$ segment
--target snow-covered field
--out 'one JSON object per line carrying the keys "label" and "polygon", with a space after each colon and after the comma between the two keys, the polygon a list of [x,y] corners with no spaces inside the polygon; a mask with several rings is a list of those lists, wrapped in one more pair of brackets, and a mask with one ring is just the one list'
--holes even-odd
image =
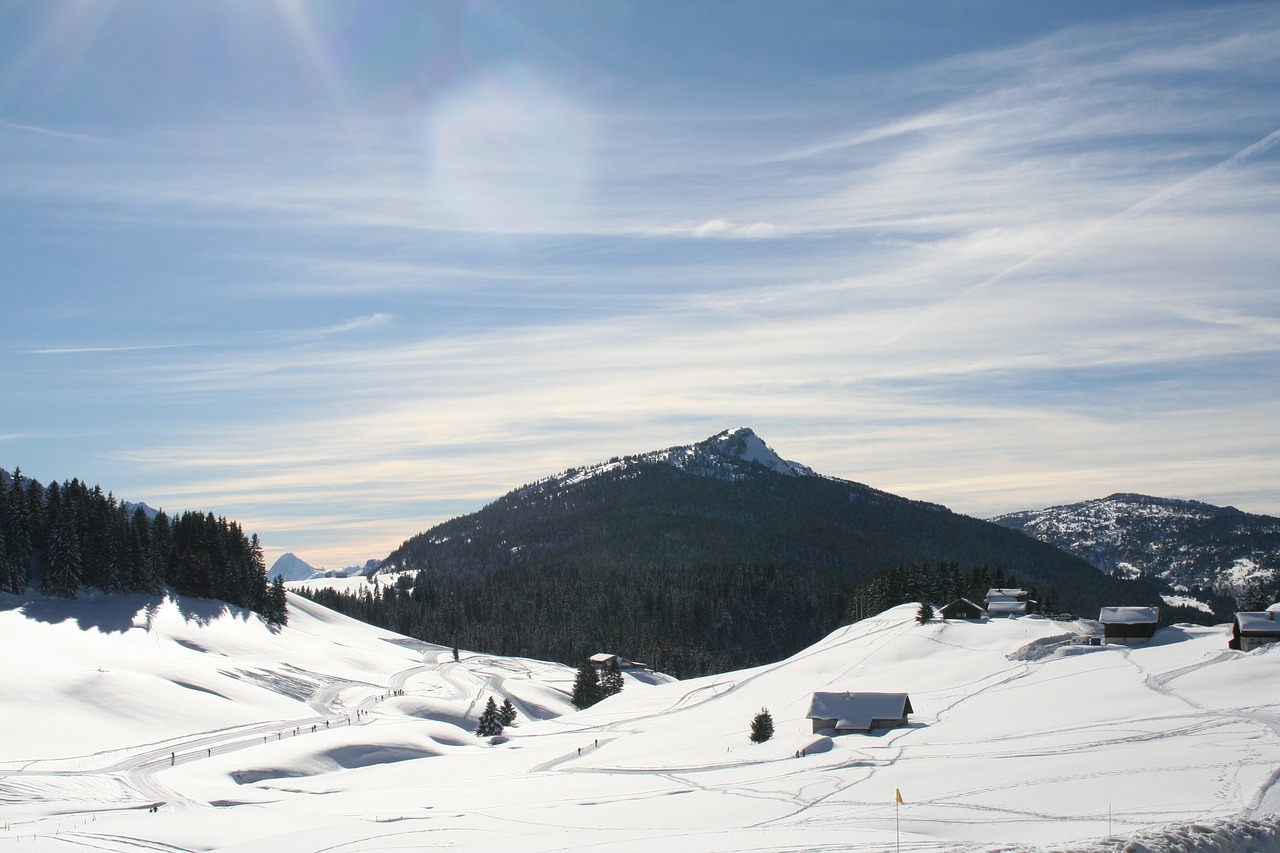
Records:
{"label": "snow-covered field", "polygon": [[[101,597],[68,602],[0,597],[0,849],[271,853],[424,849],[504,850],[859,851],[946,851],[1280,850],[1280,648],[1229,652],[1225,628],[1169,627],[1147,646],[1128,648],[1070,645],[1097,625],[1037,619],[915,624],[912,605],[842,629],[787,661],[692,681],[630,680],[621,694],[579,713],[566,700],[575,673],[559,664],[474,654],[397,637],[290,596],[291,624],[274,633],[254,617],[204,601]],[[915,712],[908,728],[834,738],[813,735],[805,713],[813,690],[908,692]],[[490,743],[471,734],[487,697],[511,697],[520,717],[503,742]],[[763,707],[771,712],[777,734],[764,745],[748,741],[750,719]]]}

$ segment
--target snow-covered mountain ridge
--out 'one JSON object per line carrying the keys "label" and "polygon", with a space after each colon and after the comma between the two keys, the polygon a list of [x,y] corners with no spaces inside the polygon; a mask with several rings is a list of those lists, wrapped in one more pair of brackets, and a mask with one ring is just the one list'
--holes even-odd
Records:
{"label": "snow-covered mountain ridge", "polygon": [[1121,576],[1154,578],[1164,583],[1171,592],[1180,593],[1208,590],[1227,596],[1240,596],[1252,581],[1259,580],[1273,590],[1280,571],[1280,518],[1245,513],[1233,507],[1220,507],[1198,501],[1170,499],[1121,492],[1101,499],[1003,515],[993,519],[995,523],[1020,531],[1083,558],[1102,571]]}
{"label": "snow-covered mountain ridge", "polygon": [[[64,600],[0,596],[0,634],[10,643],[42,654],[0,656],[0,803],[0,850],[49,853],[71,849],[282,853],[439,848],[547,851],[594,847],[620,851],[784,849],[884,852],[897,846],[922,853],[1001,851],[1280,851],[1280,703],[1263,687],[1280,679],[1280,648],[1230,652],[1225,629],[1174,625],[1134,648],[1075,645],[1099,626],[1039,618],[917,624],[912,604],[842,628],[784,661],[682,682],[629,679],[622,693],[581,712],[567,705],[572,669],[533,660],[489,656],[412,640],[344,618],[292,595],[290,624],[274,630],[249,614],[208,601],[118,596]],[[806,710],[814,691],[908,692],[914,709],[907,727],[839,738],[813,732]],[[512,697],[520,716],[499,741],[471,734],[487,696]],[[748,740],[750,720],[763,706],[774,719],[775,735],[762,745]]]}
{"label": "snow-covered mountain ridge", "polygon": [[625,471],[644,464],[661,463],[701,476],[730,482],[742,479],[762,469],[789,476],[816,476],[812,469],[798,463],[785,460],[774,451],[748,427],[738,427],[723,431],[701,442],[621,457],[593,465],[571,468],[521,488],[516,492],[521,495],[530,495],[565,489],[604,474]]}

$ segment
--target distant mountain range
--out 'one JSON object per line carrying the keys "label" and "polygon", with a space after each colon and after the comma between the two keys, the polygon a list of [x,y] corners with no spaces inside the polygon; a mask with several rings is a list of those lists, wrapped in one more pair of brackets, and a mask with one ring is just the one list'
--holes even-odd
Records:
{"label": "distant mountain range", "polygon": [[290,552],[282,555],[273,563],[267,574],[270,579],[280,576],[286,581],[303,581],[326,577],[350,577],[360,575],[366,576],[375,573],[383,561],[373,559],[369,560],[362,566],[354,566],[336,570],[329,570],[313,567],[294,554]]}
{"label": "distant mountain range", "polygon": [[981,564],[1017,576],[1019,583],[1057,590],[1062,605],[1086,614],[1105,604],[1158,602],[1152,588],[1100,574],[1082,559],[1001,526],[952,512],[940,505],[911,500],[853,482],[817,474],[808,467],[783,459],[746,427],[728,430],[695,444],[629,456],[566,471],[512,491],[481,510],[441,524],[406,541],[385,559],[382,571],[427,570],[434,578],[485,577],[497,572],[535,567],[547,572],[566,565],[623,572],[654,568],[683,570],[698,566],[764,564],[796,573],[828,572],[851,583],[898,565],[926,562],[954,562],[964,570]]}
{"label": "distant mountain range", "polygon": [[1155,583],[1169,604],[1188,604],[1188,597],[1213,608],[1215,614],[1228,619],[1236,601],[1257,581],[1272,595],[1280,575],[1280,518],[1246,513],[1230,506],[1220,507],[1201,502],[1123,493],[1073,504],[1006,514],[992,520],[1076,555],[1106,573],[1123,578],[1143,578]]}

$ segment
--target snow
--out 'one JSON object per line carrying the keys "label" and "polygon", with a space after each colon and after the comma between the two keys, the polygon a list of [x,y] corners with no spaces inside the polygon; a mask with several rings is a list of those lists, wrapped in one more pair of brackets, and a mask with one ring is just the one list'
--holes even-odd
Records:
{"label": "snow", "polygon": [[1115,606],[1101,608],[1098,621],[1104,624],[1147,624],[1159,622],[1158,608],[1153,607]]}
{"label": "snow", "polygon": [[1277,611],[1268,611],[1257,612],[1241,611],[1236,613],[1236,621],[1242,634],[1280,634],[1280,622],[1276,619]]}
{"label": "snow", "polygon": [[1168,605],[1172,607],[1188,607],[1200,610],[1203,612],[1213,614],[1213,609],[1209,604],[1193,597],[1182,595],[1161,595],[1161,599]]}
{"label": "snow", "polygon": [[[555,663],[489,656],[416,641],[347,619],[291,594],[289,625],[274,631],[250,614],[206,601],[94,597],[70,602],[0,596],[0,715],[0,850],[217,851],[221,853],[311,853],[456,847],[471,850],[741,850],[893,850],[897,817],[904,851],[1065,851],[1280,850],[1280,695],[1258,687],[1280,681],[1280,646],[1244,653],[1227,650],[1228,627],[1166,627],[1142,647],[1073,646],[1098,626],[1043,618],[916,624],[914,603],[840,630],[783,662],[683,682],[625,674],[625,690],[588,710],[575,712],[567,701],[575,671]],[[815,691],[909,692],[914,711],[906,728],[836,737],[813,735],[806,713]],[[488,696],[511,697],[519,718],[501,739],[477,739],[473,728]],[[776,736],[762,745],[748,741],[751,718],[768,707]]]}

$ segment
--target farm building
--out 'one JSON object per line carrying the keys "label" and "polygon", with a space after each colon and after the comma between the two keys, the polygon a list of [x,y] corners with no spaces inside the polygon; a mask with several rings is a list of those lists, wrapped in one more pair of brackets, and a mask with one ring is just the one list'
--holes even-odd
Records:
{"label": "farm building", "polygon": [[985,619],[987,614],[984,608],[965,598],[960,598],[942,607],[939,612],[943,619]]}
{"label": "farm building", "polygon": [[1111,644],[1125,644],[1140,643],[1152,638],[1158,625],[1159,611],[1158,607],[1137,607],[1118,606],[1101,608],[1099,617],[1104,629],[1104,642]]}
{"label": "farm building", "polygon": [[1004,617],[1026,615],[1030,610],[1030,606],[1035,603],[1030,601],[1029,594],[1025,589],[1017,588],[993,588],[988,590],[986,604],[986,611],[989,617]]}
{"label": "farm building", "polygon": [[591,664],[598,669],[608,669],[615,665],[621,670],[634,670],[647,668],[645,664],[628,660],[615,654],[601,653],[593,655],[589,659]]}
{"label": "farm building", "polygon": [[1247,611],[1237,612],[1229,647],[1243,651],[1251,651],[1265,645],[1280,642],[1280,607],[1273,605],[1268,610],[1255,612]]}
{"label": "farm building", "polygon": [[888,729],[906,726],[908,716],[913,710],[908,695],[904,693],[830,692],[814,692],[807,717],[813,721],[813,733],[829,730],[838,735],[854,733],[868,733],[874,729]]}

